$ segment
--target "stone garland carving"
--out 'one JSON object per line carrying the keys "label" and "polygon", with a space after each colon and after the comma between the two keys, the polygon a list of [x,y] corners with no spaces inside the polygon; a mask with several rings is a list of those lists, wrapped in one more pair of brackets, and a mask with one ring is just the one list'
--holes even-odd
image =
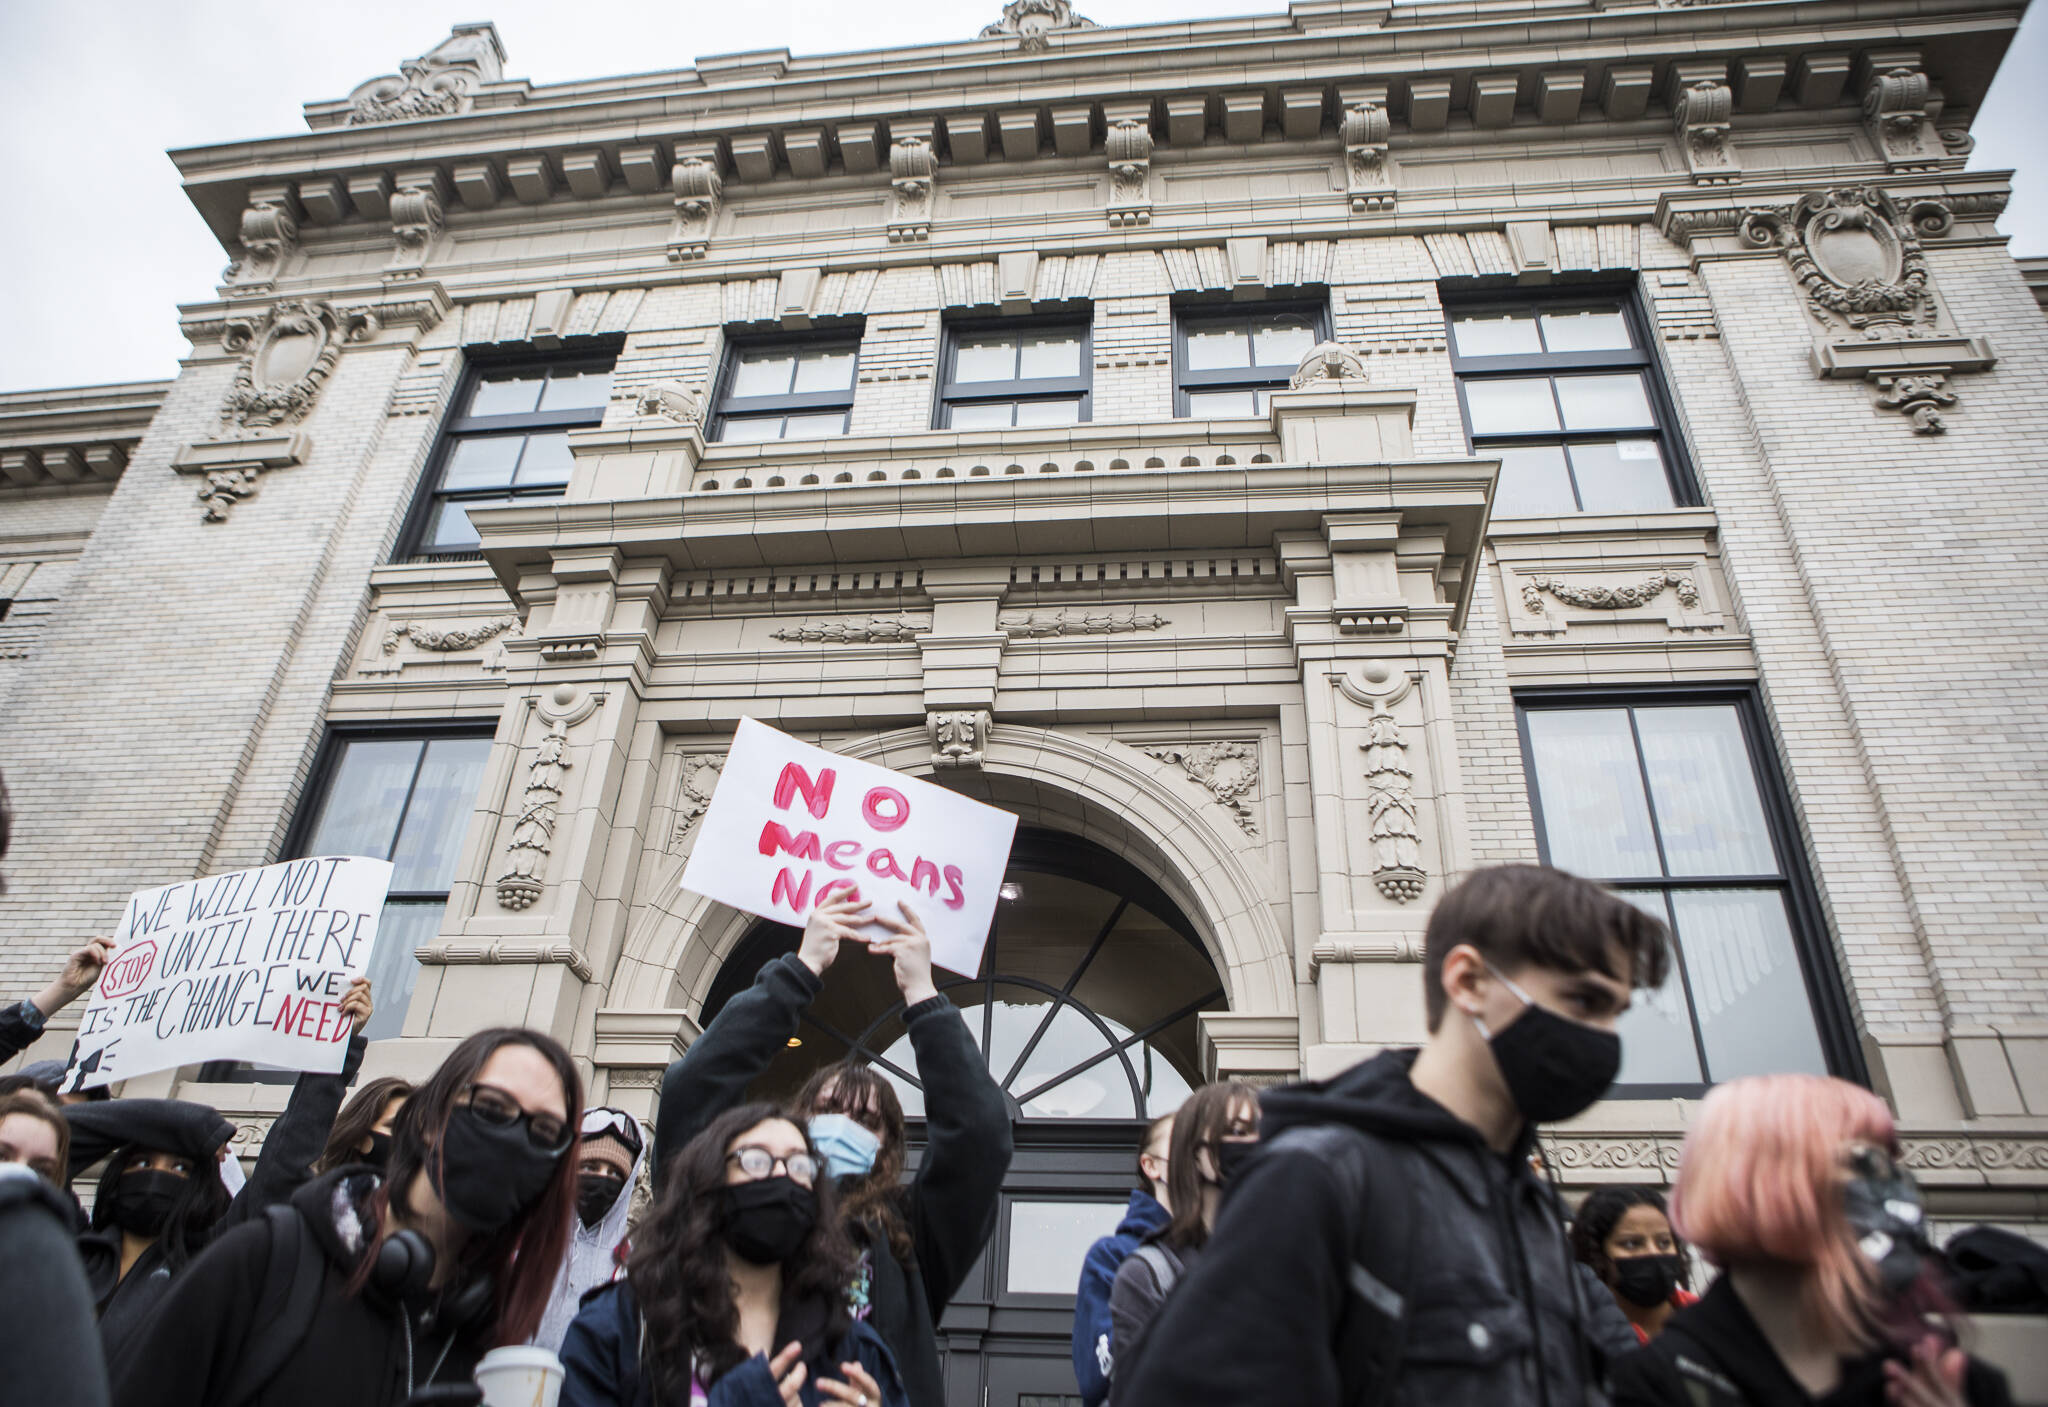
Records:
{"label": "stone garland carving", "polygon": [[892,244],[928,241],[936,177],[936,153],[928,136],[900,137],[892,144],[889,161],[893,196],[887,226],[887,238]]}
{"label": "stone garland carving", "polygon": [[1366,794],[1375,885],[1387,899],[1403,903],[1421,897],[1427,876],[1420,863],[1420,842],[1417,804],[1413,794],[1413,777],[1406,760],[1407,744],[1394,717],[1381,706],[1369,717],[1364,745]]}
{"label": "stone garland carving", "polygon": [[1341,120],[1340,134],[1344,143],[1349,206],[1353,214],[1392,210],[1397,199],[1389,169],[1390,117],[1384,105],[1368,99],[1347,108]]}
{"label": "stone garland carving", "polygon": [[869,643],[908,643],[914,641],[917,635],[932,628],[927,618],[895,617],[869,617],[863,620],[836,619],[782,627],[770,633],[773,639],[789,642],[856,644]]}
{"label": "stone garland carving", "polygon": [[1313,347],[1303,357],[1290,379],[1289,387],[1296,390],[1309,388],[1321,381],[1363,381],[1369,379],[1365,363],[1358,353],[1335,342],[1322,342]]}
{"label": "stone garland carving", "polygon": [[675,213],[667,241],[667,256],[671,262],[688,262],[706,257],[711,227],[722,199],[722,180],[714,161],[699,154],[679,159],[673,166],[671,176],[675,199]]}
{"label": "stone garland carving", "polygon": [[1653,573],[1638,583],[1624,586],[1574,585],[1554,576],[1532,575],[1523,578],[1522,594],[1526,610],[1539,615],[1544,611],[1542,595],[1546,593],[1567,604],[1589,609],[1618,610],[1643,606],[1667,589],[1671,589],[1686,608],[1696,606],[1699,600],[1697,585],[1689,576],[1667,571]]}
{"label": "stone garland carving", "polygon": [[1945,433],[1946,425],[1940,412],[1945,407],[1953,406],[1959,397],[1947,387],[1946,374],[1938,372],[1880,375],[1875,378],[1876,403],[1880,408],[1898,411],[1907,416],[1914,433],[1923,435]]}
{"label": "stone garland carving", "polygon": [[633,413],[640,417],[665,419],[683,426],[701,425],[703,418],[703,396],[701,390],[675,381],[658,381],[643,387],[632,398]]}
{"label": "stone garland carving", "polygon": [[405,185],[393,193],[390,203],[395,252],[383,271],[388,279],[420,277],[435,242],[445,227],[445,214],[438,192],[430,185]]}
{"label": "stone garland carving", "polygon": [[395,622],[389,625],[381,641],[379,662],[362,668],[361,673],[397,673],[401,667],[396,657],[403,641],[409,639],[416,648],[434,653],[450,653],[476,649],[519,625],[518,617],[511,615],[501,615],[482,622],[463,626],[436,627],[415,622]]}
{"label": "stone garland carving", "polygon": [[978,36],[984,40],[1016,36],[1019,49],[1028,52],[1044,51],[1048,46],[1047,34],[1054,32],[1097,28],[1095,22],[1074,13],[1069,0],[1011,0],[1003,6],[1001,19],[984,27]]}
{"label": "stone garland carving", "polygon": [[1691,178],[1697,184],[1721,184],[1739,180],[1742,172],[1729,139],[1732,126],[1733,92],[1727,83],[1706,78],[1683,87],[1673,104],[1673,121]]}
{"label": "stone garland carving", "polygon": [[1743,241],[1757,248],[1783,247],[1812,317],[1826,332],[1877,341],[1925,336],[1936,326],[1937,308],[1917,230],[1940,234],[1953,224],[1949,207],[1933,201],[1916,204],[1912,219],[1901,212],[1888,194],[1875,187],[1850,187],[1807,194],[1792,204],[1746,211],[1737,230]]}
{"label": "stone garland carving", "polygon": [[399,74],[378,77],[358,86],[350,95],[349,125],[391,122],[452,115],[467,111],[479,86],[501,78],[503,57],[494,28],[487,23],[456,25],[449,36],[425,55],[401,62]]}
{"label": "stone garland carving", "polygon": [[339,310],[324,302],[292,299],[275,303],[261,319],[229,318],[222,339],[225,351],[243,354],[220,411],[223,433],[269,429],[303,420],[338,360],[343,345],[372,337],[380,325],[376,316],[366,309]]}
{"label": "stone garland carving", "polygon": [[658,1067],[614,1067],[609,1069],[608,1081],[610,1089],[641,1088],[659,1088],[665,1071]]}
{"label": "stone garland carving", "polygon": [[202,522],[226,522],[235,504],[256,494],[261,469],[253,466],[207,471],[196,494],[202,505]]}
{"label": "stone garland carving", "polygon": [[1254,814],[1245,799],[1256,791],[1260,776],[1257,743],[1247,741],[1213,741],[1200,743],[1147,746],[1142,749],[1156,760],[1178,765],[1189,778],[1206,789],[1249,837],[1256,839],[1259,833]]}
{"label": "stone garland carving", "polygon": [[969,709],[927,712],[927,725],[930,741],[932,766],[936,769],[980,768],[984,764],[989,730],[992,722],[990,711]]}
{"label": "stone garland carving", "polygon": [[1112,229],[1148,225],[1152,217],[1152,200],[1150,190],[1150,164],[1155,142],[1148,124],[1139,118],[1124,117],[1109,127],[1105,140],[1111,180],[1107,219]]}
{"label": "stone garland carving", "polygon": [[684,755],[681,762],[680,796],[676,808],[676,821],[669,847],[671,851],[678,849],[708,809],[726,758],[722,753]]}
{"label": "stone garland carving", "polygon": [[278,191],[270,191],[259,197],[252,194],[251,204],[242,212],[239,228],[239,254],[224,270],[223,283],[245,292],[262,290],[272,285],[285,262],[297,248],[298,227],[290,206],[289,197]]}
{"label": "stone garland carving", "polygon": [[593,713],[599,697],[564,682],[536,707],[546,729],[528,766],[528,779],[521,801],[519,815],[506,846],[507,867],[496,881],[496,897],[502,907],[517,911],[528,909],[539,899],[546,885],[543,876],[559,816],[566,774],[573,766],[566,756],[568,728]]}
{"label": "stone garland carving", "polygon": [[1170,623],[1169,619],[1155,614],[1139,615],[1134,611],[1127,615],[1069,610],[1044,615],[1034,612],[1002,617],[999,622],[1000,629],[1013,638],[1040,638],[1078,635],[1118,634],[1157,630]]}

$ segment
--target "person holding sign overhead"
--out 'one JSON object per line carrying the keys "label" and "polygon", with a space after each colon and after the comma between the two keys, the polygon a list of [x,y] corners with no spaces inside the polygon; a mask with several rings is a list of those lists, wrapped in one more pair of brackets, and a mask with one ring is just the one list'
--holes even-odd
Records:
{"label": "person holding sign overhead", "polygon": [[838,1213],[859,1255],[848,1297],[854,1317],[866,1320],[892,1352],[913,1407],[940,1407],[945,1397],[934,1326],[995,1227],[999,1191],[1013,1151],[1008,1107],[959,1011],[933,985],[931,941],[912,905],[898,901],[898,917],[875,912],[858,891],[837,890],[811,910],[798,951],[765,965],[752,987],[734,997],[664,1077],[656,1128],[657,1180],[664,1160],[744,1099],[748,1088],[788,1043],[844,943],[854,943],[891,961],[925,1102],[928,1141],[916,1178],[904,1186],[905,1137],[902,1110],[891,1085],[862,1063],[848,1059],[816,1073],[792,1105],[836,1182]]}

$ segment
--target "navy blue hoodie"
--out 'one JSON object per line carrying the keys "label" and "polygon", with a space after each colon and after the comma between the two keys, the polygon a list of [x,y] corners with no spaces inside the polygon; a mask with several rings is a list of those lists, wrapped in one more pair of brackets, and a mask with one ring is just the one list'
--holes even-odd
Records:
{"label": "navy blue hoodie", "polygon": [[1109,1296],[1119,1268],[1149,1233],[1165,1226],[1171,1218],[1166,1208],[1147,1191],[1140,1189],[1132,1191],[1125,1215],[1115,1234],[1096,1240],[1086,1254],[1077,1289],[1072,1346],[1073,1364],[1084,1407],[1101,1407],[1108,1395],[1110,1373],[1113,1366]]}

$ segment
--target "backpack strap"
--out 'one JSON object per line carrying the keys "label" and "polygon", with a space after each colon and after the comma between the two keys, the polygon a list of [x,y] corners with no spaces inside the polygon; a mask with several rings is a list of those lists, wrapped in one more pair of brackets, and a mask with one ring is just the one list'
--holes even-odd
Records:
{"label": "backpack strap", "polygon": [[1140,1261],[1150,1269],[1162,1300],[1170,1293],[1178,1279],[1183,1268],[1181,1261],[1164,1247],[1155,1242],[1142,1245],[1134,1252],[1132,1258]]}
{"label": "backpack strap", "polygon": [[303,1216],[287,1204],[267,1206],[264,1215],[271,1245],[260,1304],[275,1311],[266,1317],[260,1307],[258,1321],[251,1326],[247,1351],[227,1389],[217,1400],[226,1407],[244,1407],[281,1371],[310,1331],[319,1310],[327,1262]]}

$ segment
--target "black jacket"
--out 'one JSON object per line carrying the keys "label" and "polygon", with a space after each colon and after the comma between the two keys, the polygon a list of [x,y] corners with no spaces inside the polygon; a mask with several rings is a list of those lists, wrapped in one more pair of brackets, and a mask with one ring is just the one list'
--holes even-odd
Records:
{"label": "black jacket", "polygon": [[467,1382],[486,1345],[480,1338],[440,1328],[368,1291],[351,1297],[346,1285],[362,1253],[361,1204],[378,1185],[374,1173],[356,1165],[335,1170],[303,1186],[291,1200],[326,1260],[320,1305],[293,1355],[255,1397],[236,1402],[224,1400],[245,1354],[260,1335],[281,1331],[278,1305],[265,1302],[266,1280],[275,1240],[267,1219],[236,1227],[211,1245],[176,1281],[112,1366],[114,1407],[397,1407],[408,1397],[408,1331],[415,1384]]}
{"label": "black jacket", "polygon": [[5,1331],[0,1333],[0,1401],[46,1407],[107,1407],[108,1392],[90,1291],[72,1248],[71,1204],[55,1189],[20,1165],[0,1165],[0,1304],[5,1306]]}
{"label": "black jacket", "polygon": [[[1361,1347],[1383,1346],[1394,1375],[1389,1401],[1415,1407],[1583,1407],[1605,1403],[1591,1314],[1554,1195],[1528,1168],[1524,1145],[1503,1156],[1489,1149],[1476,1131],[1415,1089],[1408,1077],[1416,1052],[1390,1050],[1330,1081],[1274,1091],[1262,1099],[1262,1145],[1234,1180],[1203,1254],[1164,1305],[1132,1363],[1119,1350],[1117,1400],[1121,1407],[1182,1407],[1269,1401],[1350,1407],[1362,1397]],[[1390,1284],[1368,1266],[1403,1266]]]}
{"label": "black jacket", "polygon": [[[918,1172],[902,1193],[900,1209],[913,1240],[916,1265],[898,1263],[875,1227],[853,1227],[871,1265],[868,1321],[894,1355],[913,1407],[940,1407],[945,1398],[935,1325],[994,1229],[1000,1188],[1013,1153],[1008,1107],[957,1008],[942,995],[906,1009],[905,1018],[924,1092],[928,1139]],[[822,988],[819,978],[792,953],[765,965],[753,986],[736,995],[665,1075],[656,1119],[655,1176],[661,1178],[664,1162],[712,1120],[743,1102],[748,1088],[796,1032],[801,1014]]]}
{"label": "black jacket", "polygon": [[33,1043],[43,1034],[46,1019],[40,1009],[27,999],[0,1008],[0,1062],[5,1062]]}
{"label": "black jacket", "polygon": [[[1886,1407],[1884,1353],[1844,1362],[1841,1384],[1832,1392],[1816,1399],[1791,1377],[1724,1275],[1694,1304],[1677,1311],[1657,1337],[1616,1363],[1613,1376],[1615,1407]],[[1963,1384],[1969,1407],[2010,1407],[2011,1395],[2003,1373],[1972,1358]]]}

